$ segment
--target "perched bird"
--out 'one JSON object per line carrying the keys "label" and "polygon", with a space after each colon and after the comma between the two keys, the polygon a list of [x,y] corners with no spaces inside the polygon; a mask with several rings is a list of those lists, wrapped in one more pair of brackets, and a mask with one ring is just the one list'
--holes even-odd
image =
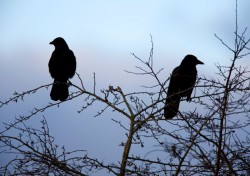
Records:
{"label": "perched bird", "polygon": [[48,64],[49,70],[50,73],[52,78],[54,78],[54,82],[51,91],[50,95],[52,100],[57,101],[57,100],[64,101],[68,98],[69,94],[68,87],[68,79],[73,77],[75,73],[76,69],[76,59],[73,52],[70,50],[67,44],[63,38],[60,37],[56,38],[51,42],[49,43],[55,46],[55,50],[53,51],[52,55]]}
{"label": "perched bird", "polygon": [[170,81],[168,89],[166,101],[164,109],[164,115],[166,119],[170,119],[177,115],[181,98],[182,97],[187,97],[186,101],[191,101],[191,96],[193,89],[195,85],[197,74],[196,65],[199,64],[204,64],[204,63],[197,59],[195,56],[191,55],[186,55],[188,56],[185,56],[180,65],[174,69],[170,78]]}

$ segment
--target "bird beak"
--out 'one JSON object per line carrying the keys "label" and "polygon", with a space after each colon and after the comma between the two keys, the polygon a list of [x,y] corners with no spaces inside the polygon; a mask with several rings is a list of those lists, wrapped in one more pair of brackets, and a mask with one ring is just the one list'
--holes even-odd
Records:
{"label": "bird beak", "polygon": [[48,44],[54,44],[54,41],[52,41]]}
{"label": "bird beak", "polygon": [[198,60],[197,59],[197,64],[204,64],[202,61]]}

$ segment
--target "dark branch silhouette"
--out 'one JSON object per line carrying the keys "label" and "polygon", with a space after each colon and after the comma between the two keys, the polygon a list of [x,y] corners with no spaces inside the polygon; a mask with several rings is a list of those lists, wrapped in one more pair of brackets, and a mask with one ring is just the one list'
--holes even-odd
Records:
{"label": "dark branch silhouette", "polygon": [[[31,104],[31,111],[21,115],[19,110],[15,110],[16,116],[9,122],[4,122],[3,127],[0,131],[0,158],[4,160],[0,168],[0,175],[103,175],[136,176],[183,175],[187,176],[198,175],[250,175],[250,131],[250,105],[249,68],[243,65],[241,60],[247,59],[250,54],[249,39],[246,29],[240,34],[236,21],[236,28],[232,46],[216,35],[216,37],[226,49],[233,53],[228,64],[216,64],[216,72],[212,75],[205,75],[197,78],[196,62],[190,72],[190,66],[182,68],[182,63],[173,71],[172,76],[167,79],[165,73],[153,61],[153,41],[151,36],[151,48],[149,58],[141,58],[132,54],[140,64],[136,66],[136,70],[127,72],[151,81],[142,81],[143,85],[138,89],[129,90],[119,85],[112,85],[98,89],[95,72],[93,78],[93,87],[89,88],[77,73],[78,82],[72,83],[68,80],[63,83],[72,86],[72,92],[65,101],[49,102],[43,106]],[[77,99],[81,98],[79,113],[85,113],[84,116],[89,117],[88,110],[93,111],[95,117],[107,117],[105,113],[109,113],[107,120],[111,119],[124,133],[119,142],[122,149],[114,151],[114,155],[110,155],[103,161],[103,155],[95,157],[88,153],[87,145],[83,144],[84,149],[75,149],[75,144],[67,143],[67,139],[60,144],[50,133],[50,129],[61,132],[60,129],[54,127],[50,128],[46,119],[50,119],[50,113],[43,117],[44,112]],[[170,108],[173,97],[190,101],[193,87],[197,88],[197,93],[192,96],[192,102],[197,105],[195,110],[191,109],[178,111],[178,118],[173,120],[166,120],[162,118],[165,101]],[[52,84],[46,84],[21,93],[15,92],[13,96],[6,100],[0,100],[0,106],[1,110],[15,102],[21,105],[18,109],[22,107],[23,101],[28,101],[27,96],[34,96],[46,89]],[[115,137],[104,133],[94,140],[94,144],[98,143],[100,147],[107,139]],[[82,138],[82,134],[77,131],[73,135],[84,142],[85,138]],[[98,133],[95,127],[89,133],[89,138],[93,137],[92,133]],[[115,154],[120,154],[120,159],[115,159]],[[32,123],[40,121],[40,127]],[[166,84],[170,81],[169,90]],[[236,20],[237,18],[237,4],[236,6]],[[67,145],[74,149],[69,150]],[[100,150],[105,151],[102,146]],[[79,130],[83,129],[79,125]],[[1,156],[11,156],[6,158]],[[182,88],[183,84],[187,86]]]}
{"label": "dark branch silhouette", "polygon": [[196,65],[199,64],[204,64],[204,63],[197,59],[195,56],[191,55],[187,55],[182,61],[180,65],[174,69],[171,76],[167,94],[166,105],[165,103],[164,114],[165,118],[169,119],[172,118],[177,114],[180,102],[181,97],[187,97],[187,101],[191,101],[191,97],[192,91],[196,81],[197,74]]}
{"label": "dark branch silhouette", "polygon": [[52,87],[50,95],[52,100],[57,101],[57,100],[64,101],[68,98],[69,94],[67,81],[74,76],[76,69],[76,59],[73,52],[70,50],[67,44],[63,38],[59,37],[55,39],[49,44],[53,44],[55,46],[55,50],[53,52],[48,65],[49,67],[49,71],[50,73],[52,78],[54,78],[54,83]]}

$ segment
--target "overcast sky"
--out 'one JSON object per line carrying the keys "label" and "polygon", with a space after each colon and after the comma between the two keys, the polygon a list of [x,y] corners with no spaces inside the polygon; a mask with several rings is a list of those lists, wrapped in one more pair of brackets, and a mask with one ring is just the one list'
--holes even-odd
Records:
{"label": "overcast sky", "polygon": [[[147,59],[151,48],[150,35],[152,35],[154,44],[154,61],[156,69],[164,67],[161,79],[162,81],[168,77],[170,73],[181,61],[186,54],[196,55],[206,65],[198,67],[199,75],[208,75],[213,76],[216,63],[227,64],[232,54],[214,37],[215,33],[233,48],[235,23],[235,0],[188,0],[128,0],[124,1],[110,0],[45,0],[41,1],[35,0],[0,0],[0,78],[1,82],[0,91],[0,100],[8,99],[16,91],[20,92],[44,85],[52,82],[47,65],[54,47],[48,43],[59,36],[64,38],[77,57],[77,71],[83,78],[86,87],[91,88],[93,72],[95,72],[99,88],[104,88],[110,84],[119,85],[126,90],[138,87],[149,80],[139,79],[124,72],[124,70],[133,70],[135,65],[139,64],[130,53],[134,53],[143,59]],[[119,143],[125,136],[122,130],[108,118],[92,118],[93,112],[89,111],[78,115],[77,111],[81,108],[82,99],[78,99],[73,103],[67,103],[59,108],[54,108],[29,120],[34,124],[38,123],[43,115],[48,119],[51,131],[59,144],[65,144],[74,149],[80,148],[89,150],[90,154],[106,158],[116,150],[117,154],[114,160],[121,158]],[[41,107],[51,102],[48,89],[42,92],[26,98],[24,103],[10,105],[1,109],[1,122],[11,122],[15,116],[28,113],[34,106]],[[239,30],[243,31],[246,27],[250,28],[250,0],[238,0],[238,16]],[[244,59],[241,64],[249,65],[249,59]],[[100,139],[100,134],[107,137]],[[0,124],[0,130],[4,127]],[[73,82],[78,80],[73,78]],[[108,153],[104,157],[103,153]]]}
{"label": "overcast sky", "polygon": [[[215,63],[222,62],[227,60],[226,50],[214,36],[215,33],[231,45],[233,41],[233,34],[235,27],[235,0],[213,0],[205,1],[193,0],[187,1],[181,0],[169,1],[171,0],[154,1],[150,0],[128,1],[103,0],[95,1],[79,1],[75,0],[69,1],[49,1],[27,0],[23,1],[13,0],[2,0],[0,3],[1,16],[0,14],[0,49],[1,75],[3,80],[7,81],[2,88],[9,90],[9,85],[20,85],[21,90],[30,87],[28,75],[36,79],[31,81],[37,85],[51,80],[48,73],[47,63],[54,48],[48,43],[58,36],[64,37],[70,48],[74,51],[78,62],[77,71],[84,75],[95,72],[100,75],[100,78],[109,76],[112,82],[123,73],[123,70],[133,66],[133,58],[129,53],[134,53],[143,58],[147,58],[151,47],[150,40],[150,34],[152,35],[155,47],[154,54],[155,62],[156,66],[165,67],[167,75],[179,63],[185,55],[190,53],[195,55],[207,65],[203,70],[211,70]],[[239,26],[242,30],[246,27],[250,27],[249,16],[249,12],[250,2],[247,0],[239,0]],[[4,79],[7,72],[10,79]],[[112,69],[103,66],[112,66]]]}

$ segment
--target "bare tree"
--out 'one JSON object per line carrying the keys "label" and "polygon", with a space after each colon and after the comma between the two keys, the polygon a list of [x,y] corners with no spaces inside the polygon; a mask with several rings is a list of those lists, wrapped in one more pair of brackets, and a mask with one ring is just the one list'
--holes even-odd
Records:
{"label": "bare tree", "polygon": [[[250,38],[246,38],[247,28],[241,34],[238,29],[237,14],[237,0],[236,3],[236,27],[234,37],[234,46],[229,46],[220,38],[216,34],[215,36],[232,54],[229,65],[216,65],[217,73],[211,78],[200,76],[195,87],[196,93],[191,102],[196,105],[197,109],[190,111],[180,111],[174,120],[164,120],[163,115],[163,110],[167,87],[169,79],[165,80],[162,75],[163,68],[156,70],[154,66],[153,54],[154,44],[151,36],[151,50],[148,59],[142,59],[132,53],[134,58],[138,60],[140,64],[135,71],[125,71],[136,76],[151,77],[155,82],[151,85],[144,85],[142,91],[124,92],[120,86],[110,86],[100,91],[96,90],[96,84],[95,73],[93,80],[93,89],[89,90],[85,89],[83,82],[79,74],[77,74],[81,84],[69,83],[77,90],[72,93],[67,101],[54,103],[41,108],[35,108],[29,115],[17,117],[13,122],[5,125],[5,130],[0,132],[0,152],[12,154],[16,157],[12,159],[5,165],[0,168],[0,174],[5,175],[89,175],[94,172],[102,170],[113,175],[196,175],[250,175],[250,141],[249,137],[250,117],[250,76],[248,68],[241,66],[238,61],[245,58],[249,55],[249,46]],[[105,107],[96,112],[96,116],[102,116],[105,111],[114,111],[130,121],[128,125],[117,119],[112,119],[126,132],[126,140],[121,142],[123,149],[120,162],[117,164],[104,162],[97,158],[91,158],[86,150],[67,151],[65,147],[57,145],[50,134],[49,125],[44,117],[41,122],[41,128],[37,129],[26,125],[27,121],[38,114],[68,101],[72,101],[80,96],[85,100],[79,113],[82,113],[96,103],[101,103]],[[17,102],[34,93],[42,89],[48,88],[52,84],[48,84],[22,93],[15,93],[13,97],[8,100],[0,102],[0,107],[6,106],[13,102]],[[143,156],[139,155],[131,149],[132,144],[144,147],[144,142],[147,138],[155,142],[156,148]],[[10,131],[18,133],[10,136]]]}

